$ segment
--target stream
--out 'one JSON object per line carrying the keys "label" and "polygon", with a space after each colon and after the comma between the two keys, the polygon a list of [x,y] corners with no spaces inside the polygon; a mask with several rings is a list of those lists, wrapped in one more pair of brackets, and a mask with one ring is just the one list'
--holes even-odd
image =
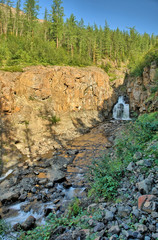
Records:
{"label": "stream", "polygon": [[85,198],[87,195],[87,191],[88,185],[86,176],[87,176],[88,167],[91,163],[93,159],[98,159],[105,154],[106,150],[112,147],[116,132],[117,132],[121,125],[121,121],[108,121],[98,125],[97,127],[93,128],[90,132],[79,137],[68,143],[67,148],[54,153],[50,153],[32,162],[29,160],[18,164],[15,168],[12,174],[10,174],[5,180],[0,183],[0,194],[1,197],[0,216],[13,226],[17,223],[22,223],[31,215],[36,218],[36,224],[45,224],[45,218],[50,212],[63,213],[74,197],[81,198]]}

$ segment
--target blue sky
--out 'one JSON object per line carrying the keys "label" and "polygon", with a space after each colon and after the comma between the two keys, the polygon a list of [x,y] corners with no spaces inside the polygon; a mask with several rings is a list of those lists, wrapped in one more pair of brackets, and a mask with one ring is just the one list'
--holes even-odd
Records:
{"label": "blue sky", "polygon": [[[77,20],[83,18],[85,25],[91,24],[92,26],[95,22],[99,26],[105,26],[105,20],[107,20],[108,24],[111,29],[116,29],[118,26],[120,30],[127,30],[127,27],[134,27],[135,25],[136,30],[142,34],[146,32],[150,34],[155,33],[153,34],[158,35],[158,0],[62,0],[63,2],[62,6],[64,7],[65,18],[69,18],[72,12],[75,15]],[[43,19],[45,7],[50,11],[53,0],[39,0],[39,5],[41,6],[39,18]]]}

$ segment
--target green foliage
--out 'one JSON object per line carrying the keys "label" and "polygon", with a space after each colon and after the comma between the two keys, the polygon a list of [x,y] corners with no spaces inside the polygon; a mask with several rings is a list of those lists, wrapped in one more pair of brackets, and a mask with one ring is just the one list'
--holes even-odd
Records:
{"label": "green foliage", "polygon": [[[133,156],[137,151],[142,152],[147,158],[152,153],[156,154],[157,156],[157,152],[156,148],[158,147],[156,141],[153,147],[149,148],[148,147],[154,140],[158,140],[158,112],[147,114],[142,115],[134,122],[130,122],[125,130],[121,135],[120,137],[116,139],[115,147],[116,153],[117,158],[121,161],[123,165],[127,166],[127,165],[130,161],[134,161]],[[153,152],[152,151],[153,148]]]}
{"label": "green foliage", "polygon": [[101,66],[101,67],[106,73],[110,73],[109,72],[112,67],[110,63],[109,62],[104,65],[103,63]]}
{"label": "green foliage", "polygon": [[154,79],[154,84],[155,86],[151,88],[151,93],[155,93],[154,94],[158,91],[158,69],[157,67]]}
{"label": "green foliage", "polygon": [[13,72],[23,72],[23,69],[19,66],[5,66],[7,67],[0,68],[0,70],[4,71]]}
{"label": "green foliage", "polygon": [[[78,22],[73,14],[64,21],[64,10],[61,0],[53,0],[52,8],[50,15],[46,9],[43,23],[37,20],[37,15],[39,10],[38,1],[34,0],[25,0],[23,9],[25,14],[21,14],[20,9],[22,9],[20,5],[20,0],[18,0],[16,9],[14,14],[10,14],[9,8],[0,9],[2,30],[0,34],[1,38],[0,51],[0,66],[10,66],[17,65],[26,66],[43,64],[46,65],[61,65],[82,66],[97,65],[101,59],[109,59],[115,62],[117,66],[120,66],[121,62],[130,62],[130,67],[133,69],[137,67],[139,74],[141,74],[143,65],[136,64],[142,61],[141,57],[155,45],[156,41],[156,37],[152,35],[151,38],[148,34],[140,35],[133,27],[128,31],[121,31],[117,28],[116,30],[111,30],[106,21],[104,28],[99,27],[95,24],[92,26],[85,26],[83,19]],[[150,52],[150,56],[146,57],[146,62],[149,62],[153,59],[157,58],[157,54],[155,53],[154,48]],[[102,66],[106,72],[110,72],[111,67],[108,62],[106,66]]]}
{"label": "green foliage", "polygon": [[51,122],[51,124],[57,124],[60,120],[60,118],[55,115],[52,115],[52,116],[48,118],[49,122]]}
{"label": "green foliage", "polygon": [[90,167],[90,171],[89,178],[91,181],[91,188],[89,192],[89,196],[93,196],[95,198],[103,197],[106,199],[112,199],[115,195],[116,197],[117,190],[118,184],[119,186],[119,181],[121,177],[122,170],[121,169],[121,163],[118,161],[117,160],[114,164],[113,160],[112,162],[109,156],[105,156],[101,158],[100,161],[96,160],[95,159]]}
{"label": "green foliage", "polygon": [[2,236],[2,239],[6,239],[4,238],[7,234],[8,236],[8,238],[11,239],[15,239],[11,237],[13,237],[11,234],[11,229],[10,225],[8,225],[5,221],[0,219],[0,240]]}
{"label": "green foliage", "polygon": [[151,65],[151,62],[155,61],[158,66],[158,44],[157,44],[151,48],[147,53],[140,55],[137,59],[136,57],[135,61],[130,61],[129,67],[131,71],[131,75],[134,76],[142,76],[144,67],[146,67],[147,65],[147,67]]}
{"label": "green foliage", "polygon": [[68,215],[72,217],[72,216],[76,216],[80,214],[82,209],[81,208],[80,206],[81,202],[78,198],[75,198],[70,205],[68,209]]}
{"label": "green foliage", "polygon": [[[19,239],[20,240],[49,240],[51,232],[60,226],[70,227],[74,225],[74,226],[83,227],[83,228],[87,227],[87,224],[85,220],[83,219],[82,221],[82,216],[86,215],[85,214],[84,212],[81,212],[76,215],[76,216],[68,214],[66,215],[56,216],[56,214],[50,214],[45,225],[37,227],[34,229],[26,233],[22,233]],[[76,199],[75,201],[77,201]]]}
{"label": "green foliage", "polygon": [[[91,188],[89,192],[89,196],[93,196],[94,198],[98,198],[103,197],[107,199],[113,199],[117,194],[117,189],[122,176],[123,176],[127,166],[131,161],[137,161],[133,157],[136,152],[142,152],[145,158],[152,158],[154,165],[158,165],[158,160],[157,162],[158,156],[158,112],[153,112],[155,113],[145,114],[140,116],[137,120],[133,122],[129,122],[120,136],[116,138],[113,157],[111,155],[103,157],[99,160],[94,160],[92,165],[90,168],[90,174],[89,176]],[[142,171],[146,171],[149,169],[142,169]]]}

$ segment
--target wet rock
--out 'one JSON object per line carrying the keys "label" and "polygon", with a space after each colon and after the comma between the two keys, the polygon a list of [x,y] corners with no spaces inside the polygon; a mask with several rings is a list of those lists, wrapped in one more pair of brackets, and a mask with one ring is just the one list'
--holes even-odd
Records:
{"label": "wet rock", "polygon": [[23,194],[21,194],[19,198],[19,200],[23,202],[24,201],[25,201],[27,197],[27,193]]}
{"label": "wet rock", "polygon": [[55,204],[56,204],[60,202],[60,199],[57,199],[52,202]]}
{"label": "wet rock", "polygon": [[53,188],[54,186],[54,182],[50,182],[48,183],[47,183],[46,187],[49,188]]}
{"label": "wet rock", "polygon": [[20,223],[18,223],[14,225],[13,226],[14,231],[20,232],[22,229],[22,227]]}
{"label": "wet rock", "polygon": [[53,212],[53,209],[51,208],[48,208],[44,209],[44,216],[46,217],[51,213]]}
{"label": "wet rock", "polygon": [[35,221],[36,223],[36,218],[32,217],[34,216],[30,216],[25,220],[26,221],[21,224],[21,228],[25,231],[33,229],[35,227],[36,227]]}
{"label": "wet rock", "polygon": [[39,185],[45,185],[48,181],[48,179],[46,177],[45,179],[41,179],[39,182]]}
{"label": "wet rock", "polygon": [[68,182],[64,182],[63,185],[63,187],[67,189],[71,187],[72,185],[72,184]]}
{"label": "wet rock", "polygon": [[75,155],[79,153],[79,150],[75,149],[71,150],[68,150],[67,153],[69,155]]}
{"label": "wet rock", "polygon": [[59,176],[59,178],[55,178],[54,181],[54,183],[64,183],[62,182],[66,181],[66,177],[64,176]]}
{"label": "wet rock", "polygon": [[37,192],[37,188],[35,187],[34,186],[31,190],[31,192],[35,194]]}
{"label": "wet rock", "polygon": [[44,203],[49,201],[50,200],[47,194],[45,193],[43,193],[42,196],[42,202]]}

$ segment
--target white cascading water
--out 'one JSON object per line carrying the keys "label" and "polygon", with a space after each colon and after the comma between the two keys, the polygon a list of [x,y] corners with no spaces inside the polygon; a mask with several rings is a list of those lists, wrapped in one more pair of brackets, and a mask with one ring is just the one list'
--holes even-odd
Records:
{"label": "white cascading water", "polygon": [[129,113],[129,104],[126,104],[124,100],[124,97],[122,96],[120,96],[116,105],[114,106],[113,111],[113,118],[117,120],[130,120]]}

